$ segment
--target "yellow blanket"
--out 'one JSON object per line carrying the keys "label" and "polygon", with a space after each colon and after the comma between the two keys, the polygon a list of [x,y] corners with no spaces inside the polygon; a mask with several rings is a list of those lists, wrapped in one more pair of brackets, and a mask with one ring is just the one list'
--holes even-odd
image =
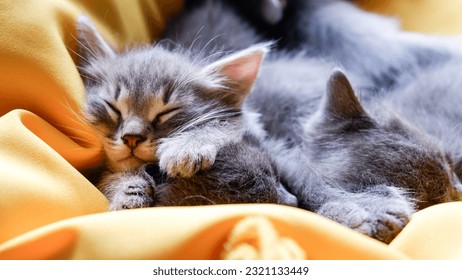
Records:
{"label": "yellow blanket", "polygon": [[[100,144],[91,131],[81,120],[79,109],[84,97],[84,90],[76,65],[75,18],[82,13],[89,15],[107,39],[119,46],[152,41],[164,27],[166,19],[181,8],[181,1],[163,0],[39,0],[1,0],[0,8],[0,259],[238,259],[242,258],[291,259],[440,259],[462,258],[462,203],[451,203],[433,207],[415,214],[410,223],[390,245],[383,244],[307,211],[276,205],[233,205],[137,209],[107,213],[107,200],[80,172],[95,166],[102,160]],[[461,5],[456,1],[428,1],[395,0],[384,6],[381,1],[361,1],[365,7],[385,13],[394,13],[412,21],[405,11],[417,11],[427,22],[427,14],[435,14],[432,4],[448,7],[443,12],[459,10]],[[462,24],[455,14],[454,20],[438,26],[452,34],[460,32]],[[434,29],[417,28],[405,20],[406,27],[435,33]]]}

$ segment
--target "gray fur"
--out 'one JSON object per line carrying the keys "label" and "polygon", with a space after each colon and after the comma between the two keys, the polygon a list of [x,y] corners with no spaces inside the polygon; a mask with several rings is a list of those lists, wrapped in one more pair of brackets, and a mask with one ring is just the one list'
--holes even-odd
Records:
{"label": "gray fur", "polygon": [[[459,181],[453,174],[441,146],[433,139],[410,126],[396,115],[373,103],[365,108],[359,102],[343,74],[336,72],[331,77],[325,90],[310,84],[306,85],[304,91],[290,90],[293,86],[289,82],[296,72],[300,75],[314,73],[298,68],[294,68],[294,63],[289,63],[291,71],[284,67],[270,70],[272,74],[279,77],[278,84],[272,83],[273,79],[265,79],[265,71],[270,68],[264,68],[247,105],[254,110],[261,112],[261,121],[268,135],[261,144],[274,160],[284,182],[290,191],[298,197],[300,207],[316,212],[388,243],[407,222],[414,211],[431,205],[456,199],[455,185]],[[284,108],[292,113],[276,115],[266,113]],[[316,80],[325,81],[327,77],[318,75]],[[341,210],[332,205],[342,205]]]}
{"label": "gray fur", "polygon": [[281,184],[268,157],[260,150],[256,141],[252,136],[246,135],[240,142],[230,143],[226,145],[218,152],[215,163],[209,170],[201,171],[189,178],[166,176],[158,171],[151,171],[150,174],[154,174],[156,184],[154,197],[156,206],[173,206],[218,204],[241,203],[275,203],[296,206],[297,202],[296,198],[285,190]]}
{"label": "gray fur", "polygon": [[[442,40],[407,32],[400,31],[398,20],[370,13],[366,13],[350,3],[343,1],[330,1],[319,0],[299,1],[295,0],[291,5],[297,5],[297,18],[290,19],[297,22],[293,27],[298,34],[298,41],[292,48],[303,49],[310,56],[320,56],[340,65],[349,72],[354,72],[363,77],[367,77],[372,81],[374,86],[387,89],[393,85],[401,71],[416,67],[420,68],[435,61],[431,59],[438,55],[443,59],[447,59]],[[439,48],[434,47],[439,44]]]}
{"label": "gray fur", "polygon": [[222,1],[210,1],[202,1],[200,6],[190,10],[173,19],[168,26],[163,36],[166,42],[172,43],[173,48],[180,46],[209,59],[216,59],[230,52],[247,48],[262,41],[262,38],[245,22],[235,13],[231,12],[229,6],[223,4]]}
{"label": "gray fur", "polygon": [[[451,39],[402,31],[398,20],[394,18],[365,12],[351,3],[353,1],[331,0],[292,0],[287,2],[287,6],[280,6],[283,11],[283,16],[277,24],[267,22],[266,24],[256,23],[252,14],[241,12],[247,22],[252,23],[258,33],[266,40],[277,41],[276,47],[281,50],[295,52],[301,52],[308,57],[319,57],[329,62],[340,66],[350,73],[353,72],[369,82],[362,87],[372,87],[376,90],[387,90],[399,84],[404,77],[402,72],[415,73],[421,69],[452,59],[448,52],[459,49],[457,45],[453,43]],[[237,1],[227,1],[232,5],[241,6]]]}
{"label": "gray fur", "polygon": [[[460,57],[460,53],[445,40],[401,32],[395,21],[363,12],[349,3],[338,1],[310,0],[288,2],[288,9],[294,9],[293,3],[299,4],[293,18],[281,20],[284,37],[278,42],[286,51],[273,53],[264,63],[259,78],[244,105],[246,115],[252,115],[244,125],[260,140],[260,146],[273,160],[284,184],[298,199],[299,207],[318,213],[385,242],[390,242],[408,222],[413,212],[431,205],[457,199],[457,192],[460,188],[459,178],[453,173],[458,165],[450,161],[460,155],[460,151],[452,149],[451,140],[460,138],[455,131],[462,117],[457,110],[456,91],[441,106],[442,111],[451,112],[449,117],[436,112],[429,118],[424,115],[433,106],[437,92],[433,88],[432,83],[450,91],[449,81],[437,77],[434,70],[441,71],[452,57]],[[165,35],[186,46],[191,40],[184,40],[174,30],[188,30],[195,33],[191,26],[200,26],[201,42],[212,42],[218,37],[232,36],[239,33],[240,38],[251,38],[244,40],[223,42],[222,50],[233,50],[254,42],[253,32],[245,22],[229,21],[225,29],[219,29],[217,13],[232,19],[234,10],[214,1],[181,16]],[[429,120],[445,122],[443,130],[436,129]],[[452,78],[453,67],[444,72]],[[349,78],[341,71],[335,69],[342,66]],[[287,21],[295,24],[285,26]],[[205,47],[195,44],[195,48]],[[425,99],[420,94],[429,95]]]}
{"label": "gray fur", "polygon": [[[87,94],[84,106],[85,115],[101,136],[106,157],[106,171],[98,186],[109,199],[111,210],[159,205],[171,205],[177,202],[183,204],[199,204],[198,200],[187,199],[179,194],[174,200],[174,195],[160,195],[167,193],[165,184],[157,186],[142,169],[146,164],[155,163],[171,180],[167,183],[169,189],[189,185],[187,191],[188,197],[212,195],[204,203],[230,203],[259,202],[296,204],[295,198],[282,188],[267,158],[243,139],[243,122],[241,107],[256,77],[261,60],[266,51],[265,45],[256,46],[213,62],[189,51],[178,49],[171,51],[159,45],[133,49],[119,54],[105,42],[88,19],[82,16],[78,21],[81,62],[81,71]],[[243,167],[249,164],[253,160],[250,172],[242,173]],[[238,181],[242,186],[239,191],[234,189]],[[233,174],[233,179],[225,179],[228,174]],[[209,193],[208,187],[219,191]],[[249,195],[258,191],[260,196]],[[224,151],[230,148],[234,153]]]}
{"label": "gray fur", "polygon": [[[460,139],[457,133],[460,118],[457,95],[458,83],[439,78],[436,70],[452,78],[460,60],[448,59],[461,56],[445,41],[399,31],[395,22],[364,12],[345,2],[317,0],[288,1],[286,9],[293,12],[293,3],[301,3],[293,17],[284,16],[276,27],[287,36],[276,42],[287,51],[271,54],[266,61],[250,95],[243,104],[243,117],[226,123],[229,130],[223,130],[213,122],[199,133],[172,137],[175,131],[164,128],[164,140],[155,142],[154,149],[153,157],[132,165],[140,168],[145,162],[160,161],[159,151],[167,157],[161,167],[171,181],[146,179],[137,190],[157,190],[157,203],[167,205],[176,198],[176,204],[228,203],[237,202],[232,192],[226,194],[226,189],[212,187],[197,195],[194,181],[208,171],[204,178],[235,185],[235,172],[239,172],[241,164],[225,173],[217,172],[212,163],[231,156],[225,152],[241,147],[247,157],[240,158],[242,166],[253,167],[252,157],[259,158],[262,152],[268,154],[283,184],[297,197],[299,206],[325,216],[384,242],[390,242],[409,220],[414,211],[431,205],[456,199],[460,184],[455,172],[462,171],[462,165],[457,160],[462,153],[453,139]],[[180,16],[165,34],[165,39],[174,40],[175,44],[152,48],[168,57],[161,65],[184,65],[176,70],[181,72],[193,67],[187,77],[196,77],[186,83],[205,82],[206,78],[196,76],[207,62],[225,57],[230,52],[248,47],[262,40],[247,22],[221,2],[208,1]],[[106,72],[116,73],[127,64],[131,72],[138,69],[139,77],[152,77],[151,69],[163,69],[146,64],[146,58],[153,54],[150,50],[130,52],[121,65],[111,62],[116,67],[108,69],[107,60],[91,62],[97,68],[85,67],[81,73],[86,79],[90,106],[106,125],[118,117],[110,108],[97,102],[93,93]],[[250,196],[239,196],[246,202],[254,197],[254,202],[281,202],[294,205],[294,200],[272,176],[266,181],[259,180],[247,190]],[[236,129],[241,132],[247,130],[258,140],[261,151],[249,144],[223,135],[235,135]],[[222,137],[207,150],[193,148],[207,146],[203,133],[214,135],[209,128]],[[258,179],[271,164],[264,159],[248,176]],[[122,204],[121,208],[144,204],[132,200],[133,188],[122,187],[129,205]],[[251,192],[261,188],[261,184],[273,186],[260,199]],[[434,111],[437,95],[446,98],[441,108],[446,114]],[[102,126],[90,118],[101,132],[115,131],[116,125]],[[188,59],[192,53],[198,64],[189,65]],[[292,34],[286,28],[293,19],[295,26]],[[190,53],[182,54],[176,46],[189,48]],[[431,121],[444,124],[443,129],[435,128]],[[196,158],[197,151],[204,160],[182,160]],[[133,126],[137,134],[145,125]],[[439,88],[447,90],[445,95],[438,95]],[[137,139],[126,139],[127,143],[138,143]],[[198,145],[190,145],[195,139],[201,139]],[[123,90],[135,92],[128,84]],[[201,89],[217,81],[208,81]],[[178,164],[187,175],[178,172]],[[147,174],[140,172],[136,181]],[[275,188],[280,195],[275,201]],[[345,71],[335,70],[340,65]],[[136,92],[144,92],[141,86]],[[147,117],[135,119],[135,123]]]}

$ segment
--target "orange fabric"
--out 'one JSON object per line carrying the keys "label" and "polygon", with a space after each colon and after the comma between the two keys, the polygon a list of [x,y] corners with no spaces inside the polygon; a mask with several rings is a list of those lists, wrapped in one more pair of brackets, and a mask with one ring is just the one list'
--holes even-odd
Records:
{"label": "orange fabric", "polygon": [[238,222],[233,228],[226,241],[223,245],[223,249],[220,258],[226,260],[273,260],[277,259],[294,260],[303,260],[307,259],[306,252],[291,238],[281,236],[270,220],[265,217],[257,216],[250,216]]}
{"label": "orange fabric", "polygon": [[[75,64],[75,20],[79,14],[84,13],[90,16],[106,39],[121,49],[124,45],[150,42],[161,32],[167,18],[180,9],[182,1],[168,0],[103,0],[99,1],[81,0],[1,0],[0,5],[0,156],[0,259],[216,259],[223,255],[225,241],[232,240],[233,232],[243,234],[239,244],[253,230],[239,231],[235,225],[246,222],[249,229],[257,229],[261,237],[272,235],[297,252],[301,251],[310,259],[356,259],[461,258],[462,246],[460,242],[462,203],[440,205],[418,213],[392,244],[388,246],[307,211],[276,205],[227,205],[138,209],[107,213],[107,200],[79,171],[97,166],[102,159],[100,145],[92,130],[81,121],[80,107],[84,96],[84,89]],[[270,226],[262,226],[259,221],[248,222],[247,217],[262,217]]]}
{"label": "orange fabric", "polygon": [[[53,257],[71,259],[219,259],[223,250],[223,245],[236,224],[248,216],[263,216],[269,219],[280,236],[290,238],[306,251],[310,259],[398,259],[407,258],[404,254],[370,238],[366,237],[327,219],[300,209],[274,205],[217,205],[219,206],[151,208],[87,215],[54,223],[22,235],[5,243],[0,246],[0,258],[31,259]],[[54,246],[49,246],[50,240],[54,240]]]}
{"label": "orange fabric", "polygon": [[433,0],[388,0],[384,1],[376,0],[356,0],[359,6],[367,10],[398,18],[400,19],[402,28],[409,31],[429,33],[440,35],[462,35],[462,18],[460,12],[462,8],[462,1],[458,0],[447,0],[443,1]]}
{"label": "orange fabric", "polygon": [[411,222],[393,241],[389,247],[400,251],[414,259],[462,259],[462,241],[460,237],[462,234],[462,202],[456,202],[436,206],[425,209],[419,212],[414,215]]}

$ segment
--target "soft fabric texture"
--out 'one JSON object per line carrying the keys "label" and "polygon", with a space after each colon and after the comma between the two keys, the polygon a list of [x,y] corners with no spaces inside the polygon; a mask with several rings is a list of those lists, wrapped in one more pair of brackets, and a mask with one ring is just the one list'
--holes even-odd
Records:
{"label": "soft fabric texture", "polygon": [[357,4],[364,9],[400,19],[401,25],[403,29],[411,31],[429,33],[439,35],[453,35],[460,36],[462,33],[462,19],[460,16],[460,12],[462,4],[461,0],[447,0],[443,1],[431,0],[389,0],[385,1],[375,0],[356,0]]}
{"label": "soft fabric texture", "polygon": [[[105,38],[121,50],[128,45],[152,42],[162,30],[168,18],[181,9],[181,0],[103,0],[99,1],[81,0],[2,0],[0,4],[0,155],[0,259],[215,259],[226,258],[249,259],[255,258],[362,259],[462,259],[462,201],[434,206],[415,214],[411,221],[390,245],[386,245],[308,211],[279,205],[217,205],[213,206],[150,208],[108,212],[108,200],[80,173],[99,164],[102,159],[100,144],[94,133],[82,120],[80,109],[84,96],[83,85],[75,65],[76,57],[75,22],[78,15],[85,13],[94,21]],[[421,0],[364,1],[359,4],[369,9],[402,17],[405,29],[444,34],[462,34],[462,23],[456,14],[449,12],[461,9],[460,1]]]}

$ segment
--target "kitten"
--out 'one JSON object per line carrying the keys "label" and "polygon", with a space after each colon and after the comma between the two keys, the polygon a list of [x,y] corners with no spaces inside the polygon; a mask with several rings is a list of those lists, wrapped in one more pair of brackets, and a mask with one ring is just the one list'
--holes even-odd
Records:
{"label": "kitten", "polygon": [[[252,25],[268,38],[278,39],[278,48],[291,51],[305,57],[316,57],[331,64],[337,64],[361,79],[357,86],[365,99],[371,99],[382,106],[386,103],[415,126],[437,138],[442,144],[457,169],[460,164],[461,149],[455,143],[458,136],[453,127],[458,125],[459,121],[456,107],[446,100],[457,100],[455,81],[451,83],[441,77],[455,77],[460,59],[462,55],[458,42],[448,37],[438,37],[407,32],[400,30],[398,21],[391,18],[363,11],[349,1],[291,0],[281,7],[283,15],[279,22],[264,25]],[[255,8],[254,13],[263,13],[262,9]],[[438,112],[437,116],[428,116],[434,112]],[[249,13],[241,11],[245,18]],[[438,103],[439,112],[434,109]],[[254,22],[249,17],[248,22]],[[433,124],[438,119],[438,125]]]}
{"label": "kitten", "polygon": [[[413,212],[433,204],[457,199],[457,193],[460,188],[459,179],[454,172],[460,164],[451,164],[452,153],[446,153],[439,141],[416,127],[397,113],[387,109],[380,97],[398,95],[420,70],[445,63],[452,55],[446,43],[399,32],[394,26],[386,36],[380,33],[382,25],[389,25],[389,21],[361,12],[345,2],[312,0],[303,2],[313,15],[303,19],[299,17],[293,20],[309,20],[309,25],[299,22],[297,34],[308,39],[297,45],[307,50],[273,53],[265,61],[251,94],[244,103],[244,111],[256,113],[260,116],[245,124],[273,160],[284,184],[298,199],[300,207],[323,215],[384,242],[390,242],[408,222]],[[254,36],[257,32],[224,2],[209,1],[182,14],[168,29],[166,37],[186,46],[194,42],[196,48],[206,48],[217,39],[222,50],[234,50],[262,39]],[[344,23],[357,16],[365,23],[352,26]],[[334,69],[338,64],[345,65],[349,78],[342,72]],[[377,88],[381,91],[393,90],[396,94],[377,94]],[[361,102],[356,95],[353,88],[360,89]],[[222,17],[227,17],[227,26],[219,23]],[[238,43],[232,40],[234,34],[240,34]],[[359,34],[368,34],[368,39],[360,37],[352,41]],[[199,34],[199,40],[193,41],[191,34]],[[337,14],[342,20],[331,20]],[[336,7],[345,12],[334,13]],[[422,54],[430,54],[429,59]]]}
{"label": "kitten", "polygon": [[451,39],[400,31],[399,21],[393,18],[366,12],[355,6],[354,1],[330,0],[295,0],[285,1],[284,5],[278,5],[279,13],[283,15],[275,23],[264,19],[264,12],[265,0],[256,0],[253,9],[248,5],[243,9],[242,1],[225,1],[237,11],[242,19],[253,28],[255,33],[265,40],[277,41],[276,48],[286,52],[301,54],[306,57],[317,57],[336,65],[340,66],[347,71],[361,77],[363,81],[362,87],[372,88],[378,91],[393,89],[406,79],[412,79],[409,74],[418,72],[422,69],[433,67],[436,63],[446,62],[451,59],[450,53],[459,49],[457,44],[451,44]]}
{"label": "kitten", "polygon": [[156,165],[149,166],[150,170],[148,172],[153,178],[156,185],[154,189],[154,206],[173,206],[242,203],[276,203],[297,206],[297,201],[295,197],[287,192],[284,186],[279,182],[269,158],[261,151],[256,140],[250,135],[244,135],[243,141],[228,144],[218,151],[215,163],[209,170],[201,171],[189,178],[167,176],[159,170]]}
{"label": "kitten", "polygon": [[[198,204],[198,200],[187,198],[195,196],[203,196],[208,184],[220,185],[219,195],[213,196],[202,202],[224,203],[257,202],[296,204],[295,198],[284,190],[273,171],[269,160],[259,151],[243,138],[241,105],[256,79],[261,61],[268,48],[258,45],[209,63],[200,57],[180,50],[170,51],[159,45],[135,49],[118,54],[104,41],[91,22],[85,16],[78,19],[78,36],[82,61],[81,73],[84,80],[87,96],[84,106],[85,115],[101,136],[106,157],[107,171],[98,187],[109,198],[111,210],[159,205],[174,205],[175,201]],[[155,163],[171,179],[165,184],[157,186],[144,169],[147,163]],[[246,173],[236,173],[233,178],[220,178],[220,171],[243,170],[241,164],[254,169]],[[185,187],[184,196],[168,195],[168,188],[179,189]],[[255,162],[250,165],[244,157],[254,158]],[[236,182],[242,183],[241,189],[235,189]],[[260,195],[252,196],[257,189]],[[156,193],[163,188],[162,193]]]}
{"label": "kitten", "polygon": [[[280,60],[273,65],[269,62],[265,65],[246,106],[260,113],[262,125],[267,133],[262,145],[275,162],[283,182],[291,193],[295,194],[301,207],[330,218],[358,231],[388,243],[406,225],[414,211],[434,204],[457,200],[460,183],[450,159],[439,142],[412,126],[395,112],[387,110],[383,103],[372,100],[360,102],[356,96],[350,83],[342,72],[328,70],[318,66],[316,72],[309,68],[297,67],[294,62],[288,62],[283,68]],[[271,83],[277,75],[279,83]],[[293,85],[293,79],[299,80],[298,84]],[[277,109],[280,114],[273,114]]]}

